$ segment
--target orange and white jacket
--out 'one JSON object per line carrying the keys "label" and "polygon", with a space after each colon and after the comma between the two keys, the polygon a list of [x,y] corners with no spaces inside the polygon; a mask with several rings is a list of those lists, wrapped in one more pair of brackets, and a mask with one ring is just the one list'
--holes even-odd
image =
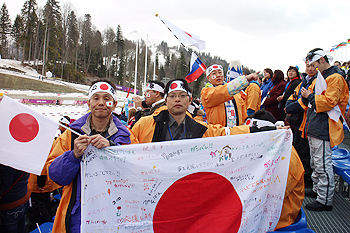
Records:
{"label": "orange and white jacket", "polygon": [[236,113],[237,115],[239,125],[243,124],[247,116],[246,110],[247,110],[245,103],[245,97],[239,92],[250,84],[244,76],[241,76],[224,85],[214,86],[208,83],[205,88],[202,89],[201,94],[201,98],[202,104],[206,112],[208,124],[219,124],[223,126],[227,125],[225,102],[230,100],[234,100],[236,104],[238,112]]}

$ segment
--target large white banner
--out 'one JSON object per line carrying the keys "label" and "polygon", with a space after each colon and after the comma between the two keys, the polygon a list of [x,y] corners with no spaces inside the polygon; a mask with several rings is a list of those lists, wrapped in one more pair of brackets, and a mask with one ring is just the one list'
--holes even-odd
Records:
{"label": "large white banner", "polygon": [[81,231],[85,233],[106,232],[130,233],[197,232],[224,233],[231,232],[265,232],[274,229],[280,217],[289,167],[292,143],[292,135],[290,130],[276,130],[267,132],[209,138],[171,141],[156,143],[109,147],[115,155],[106,150],[99,150],[90,146],[85,153],[85,159],[81,166],[82,180],[82,212]]}

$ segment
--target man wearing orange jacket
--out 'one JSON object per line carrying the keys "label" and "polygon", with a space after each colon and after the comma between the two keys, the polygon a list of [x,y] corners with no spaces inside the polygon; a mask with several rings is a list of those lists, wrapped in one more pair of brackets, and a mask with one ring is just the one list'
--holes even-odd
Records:
{"label": "man wearing orange jacket", "polygon": [[231,127],[241,125],[243,124],[247,115],[245,105],[244,95],[240,91],[244,89],[249,85],[249,81],[258,79],[258,72],[245,76],[239,76],[225,84],[224,81],[223,69],[221,65],[214,64],[207,68],[206,73],[207,78],[209,82],[206,86],[201,92],[201,96],[202,104],[206,112],[207,118],[209,124],[219,124],[223,126]]}
{"label": "man wearing orange jacket", "polygon": [[301,90],[302,100],[305,106],[308,106],[305,131],[308,138],[310,149],[310,155],[311,159],[310,163],[313,170],[312,176],[313,186],[313,190],[306,190],[306,195],[317,198],[315,201],[306,205],[306,209],[313,211],[332,211],[332,206],[335,186],[334,175],[332,164],[332,152],[331,148],[341,143],[344,138],[344,133],[341,119],[331,119],[327,112],[338,106],[342,114],[344,114],[347,106],[349,95],[349,89],[344,78],[337,67],[329,65],[332,57],[320,48],[317,48],[310,51],[306,58],[311,66],[317,67],[322,74],[318,76],[316,80],[323,77],[328,87],[320,94],[316,94],[314,90],[317,84],[311,85],[309,89],[303,87]]}
{"label": "man wearing orange jacket", "polygon": [[61,199],[60,204],[57,210],[52,232],[80,232],[81,218],[81,187],[80,164],[82,156],[89,144],[99,149],[107,147],[131,143],[129,130],[112,113],[117,104],[115,92],[116,88],[114,84],[108,80],[101,81],[93,82],[89,90],[88,101],[88,105],[91,111],[74,122],[69,127],[82,135],[78,136],[67,129],[58,139],[56,145],[50,154],[46,166],[50,178],[57,183],[64,186]]}

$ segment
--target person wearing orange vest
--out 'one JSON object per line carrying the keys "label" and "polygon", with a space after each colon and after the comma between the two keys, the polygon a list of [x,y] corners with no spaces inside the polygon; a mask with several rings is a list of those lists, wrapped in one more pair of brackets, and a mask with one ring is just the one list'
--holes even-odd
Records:
{"label": "person wearing orange vest", "polygon": [[[40,225],[46,222],[52,221],[52,217],[55,215],[52,211],[51,198],[51,192],[63,186],[56,183],[50,179],[47,173],[47,169],[44,168],[42,171],[40,177],[34,174],[30,174],[28,181],[28,187],[31,192],[31,200],[32,204],[28,211],[29,215],[29,220],[31,224],[29,227],[29,231],[33,230],[37,227],[36,224],[37,223]],[[57,142],[55,138],[50,151],[50,154]],[[62,134],[65,130],[65,127],[60,128]],[[69,124],[70,123],[64,123]]]}
{"label": "person wearing orange vest", "polygon": [[[275,229],[280,229],[288,226],[294,223],[301,209],[304,198],[304,189],[305,191],[304,182],[304,170],[303,165],[299,157],[297,152],[293,146],[292,148],[289,169],[283,203],[280,218],[278,223]],[[258,125],[261,121],[261,124],[276,124],[276,120],[273,115],[269,112],[265,110],[259,110],[247,118],[246,125],[249,121],[250,125]]]}
{"label": "person wearing orange vest", "polygon": [[[253,80],[257,80],[259,72],[245,76],[241,75],[236,71],[240,68],[232,67],[229,71],[228,76],[233,77],[231,81],[224,83],[223,67],[220,65],[215,64],[208,67],[206,71],[206,75],[209,82],[201,92],[201,96],[202,104],[206,112],[207,118],[209,124],[219,124],[223,126],[231,127],[241,125],[243,124],[247,115],[244,101],[245,95],[241,91],[249,85],[249,81]],[[231,69],[238,69],[234,71]]]}
{"label": "person wearing orange vest", "polygon": [[[258,81],[254,80],[253,80],[249,82],[249,86],[247,87],[245,91],[246,95],[245,102],[245,107],[247,112],[247,116],[249,116],[251,115],[260,109],[261,103],[261,92],[260,87]],[[248,75],[251,73],[250,72],[247,68],[243,68],[242,70],[244,75]]]}

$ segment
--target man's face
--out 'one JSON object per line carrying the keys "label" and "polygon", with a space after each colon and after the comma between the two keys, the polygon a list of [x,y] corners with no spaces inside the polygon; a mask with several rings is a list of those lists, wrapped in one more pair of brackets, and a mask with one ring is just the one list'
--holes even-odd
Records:
{"label": "man's face", "polygon": [[177,90],[178,91],[173,91],[167,95],[167,98],[165,99],[168,110],[171,115],[179,115],[186,114],[187,109],[191,102],[191,98],[192,99],[187,93],[183,91]]}
{"label": "man's face", "polygon": [[96,92],[90,99],[88,102],[88,105],[91,111],[92,116],[94,117],[103,119],[104,118],[109,118],[112,112],[116,107],[117,102],[115,102],[113,98],[110,94],[103,92]]}
{"label": "man's face", "polygon": [[314,62],[314,63],[310,65],[308,59],[306,62],[306,70],[307,76],[308,74],[310,78],[311,77],[313,76],[317,73],[315,65],[317,62]]}
{"label": "man's face", "polygon": [[212,71],[207,78],[210,83],[215,86],[223,84],[224,80],[224,75],[222,70],[221,69],[217,69],[217,70]]}
{"label": "man's face", "polygon": [[339,62],[336,62],[333,64],[339,68],[341,68],[341,66]]}
{"label": "man's face", "polygon": [[145,101],[148,106],[150,106],[157,101],[158,95],[159,97],[159,92],[151,90],[147,90],[144,94],[145,98]]}

